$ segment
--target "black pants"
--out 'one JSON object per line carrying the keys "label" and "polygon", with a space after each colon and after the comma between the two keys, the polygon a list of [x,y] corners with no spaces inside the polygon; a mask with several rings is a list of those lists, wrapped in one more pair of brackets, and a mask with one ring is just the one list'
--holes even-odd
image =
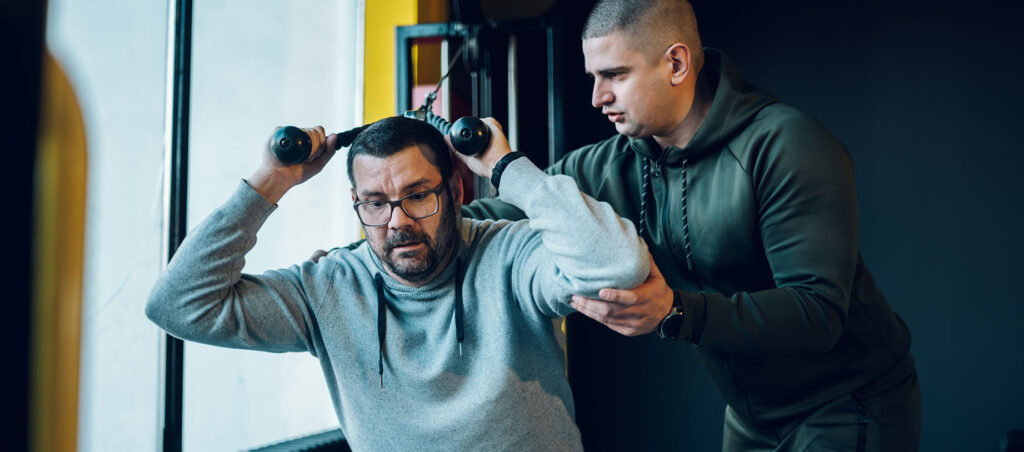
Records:
{"label": "black pants", "polygon": [[726,408],[723,437],[723,451],[731,452],[764,451],[847,451],[852,452],[885,451],[913,452],[919,449],[921,422],[921,395],[916,372],[910,379],[887,393],[863,401],[849,393],[821,407],[804,418],[777,429],[756,428],[737,416],[730,406]]}

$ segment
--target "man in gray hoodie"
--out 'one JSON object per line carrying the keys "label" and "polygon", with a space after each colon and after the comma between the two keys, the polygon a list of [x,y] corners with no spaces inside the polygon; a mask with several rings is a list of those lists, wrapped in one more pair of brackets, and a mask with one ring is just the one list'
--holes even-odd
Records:
{"label": "man in gray hoodie", "polygon": [[332,157],[336,136],[324,136],[323,128],[309,129],[315,149],[307,162],[289,166],[278,162],[268,150],[254,175],[241,183],[230,199],[188,235],[153,290],[145,311],[150,319],[178,338],[220,346],[277,352],[306,351],[319,359],[343,433],[354,450],[581,450],[572,400],[550,318],[569,314],[572,294],[594,296],[603,287],[635,287],[648,276],[651,258],[631,223],[618,217],[609,206],[582,194],[570,177],[546,175],[518,153],[511,152],[496,122],[485,120],[492,133],[491,146],[478,157],[458,156],[478,175],[491,178],[503,200],[523,210],[529,219],[521,222],[463,220],[458,211],[464,194],[459,177],[453,177],[451,154],[441,135],[424,122],[397,117],[382,120],[363,131],[351,146],[347,161],[354,208],[363,225],[367,241],[354,250],[337,248],[323,258],[256,275],[241,274],[245,255],[254,246],[257,231],[287,190],[316,175]]}

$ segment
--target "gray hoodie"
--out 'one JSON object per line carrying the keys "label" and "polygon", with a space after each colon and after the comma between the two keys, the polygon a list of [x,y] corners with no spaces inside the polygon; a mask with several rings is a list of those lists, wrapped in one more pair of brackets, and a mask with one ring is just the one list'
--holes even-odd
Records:
{"label": "gray hoodie", "polygon": [[275,208],[243,181],[231,199],[188,235],[150,295],[145,312],[150,319],[176,337],[219,346],[277,352],[308,352],[319,359],[343,433],[354,450],[577,450],[581,448],[570,391],[550,318],[569,314],[571,294],[595,295],[601,287],[633,288],[647,277],[650,267],[647,249],[630,222],[619,218],[609,206],[580,193],[573,179],[546,175],[525,158],[510,162],[501,179],[501,199],[522,209],[530,219],[521,222],[461,220],[458,256],[432,281],[421,287],[408,287],[389,276],[366,243],[352,251],[338,248],[316,263],[310,261],[257,275],[241,274],[245,254],[254,246],[258,229]]}

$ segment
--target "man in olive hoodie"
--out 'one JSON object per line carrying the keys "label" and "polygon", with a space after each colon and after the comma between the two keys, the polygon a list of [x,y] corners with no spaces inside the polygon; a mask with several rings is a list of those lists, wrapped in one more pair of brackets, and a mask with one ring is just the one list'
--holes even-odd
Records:
{"label": "man in olive hoodie", "polygon": [[[917,450],[920,433],[920,395],[907,326],[892,310],[865,267],[858,251],[857,208],[852,164],[845,148],[821,124],[742,81],[726,56],[717,50],[702,48],[692,7],[682,0],[655,1],[601,1],[590,14],[582,36],[586,70],[594,79],[592,104],[612,121],[620,135],[574,151],[548,169],[549,173],[573,176],[583,191],[612,205],[619,214],[637,223],[657,263],[646,283],[632,290],[604,289],[599,299],[576,296],[572,305],[579,311],[628,336],[655,332],[664,339],[691,342],[727,402],[723,441],[724,450]],[[517,210],[494,200],[481,200],[463,209],[466,217],[519,218]],[[644,370],[657,369],[657,361]]]}

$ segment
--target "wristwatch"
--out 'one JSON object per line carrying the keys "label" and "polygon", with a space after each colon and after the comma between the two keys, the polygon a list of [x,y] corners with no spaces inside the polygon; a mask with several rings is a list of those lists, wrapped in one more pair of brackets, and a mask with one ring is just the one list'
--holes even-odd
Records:
{"label": "wristwatch", "polygon": [[527,156],[523,153],[514,151],[505,155],[497,162],[492,170],[492,174],[490,180],[496,191],[499,188],[500,178],[506,166],[511,162],[519,158]]}
{"label": "wristwatch", "polygon": [[659,337],[666,340],[675,340],[679,338],[682,329],[684,317],[681,304],[681,299],[678,292],[674,291],[672,308],[668,314],[659,324],[656,331]]}

